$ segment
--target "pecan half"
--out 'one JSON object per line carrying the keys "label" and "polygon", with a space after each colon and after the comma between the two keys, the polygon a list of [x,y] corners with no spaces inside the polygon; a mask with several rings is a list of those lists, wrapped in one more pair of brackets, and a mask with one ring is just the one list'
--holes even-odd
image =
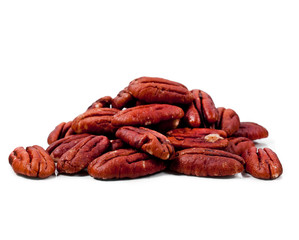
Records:
{"label": "pecan half", "polygon": [[70,135],[75,134],[75,133],[71,127],[72,123],[72,121],[66,122],[68,123],[63,122],[56,126],[54,130],[50,133],[47,140],[48,144],[51,144],[59,139],[66,137]]}
{"label": "pecan half", "polygon": [[227,134],[229,136],[233,135],[239,128],[240,126],[240,120],[238,115],[235,111],[231,109],[227,109],[222,107],[218,107],[220,108],[217,108],[219,113],[219,118],[217,122],[215,124],[214,128],[224,130]]}
{"label": "pecan half", "polygon": [[279,177],[282,173],[283,171],[282,166],[275,152],[268,148],[261,149],[261,148],[257,150],[256,146],[249,149],[243,154],[243,157],[246,163],[245,171],[257,178],[264,179],[275,179]]}
{"label": "pecan half", "polygon": [[156,131],[141,127],[139,128],[128,126],[119,128],[116,133],[116,137],[121,139],[132,147],[138,149],[140,149],[154,156],[163,160],[167,160],[172,158],[175,152],[174,148],[170,142],[165,136],[160,133]]}
{"label": "pecan half", "polygon": [[245,137],[250,139],[253,140],[264,138],[268,137],[268,133],[267,129],[260,125],[256,123],[252,122],[241,122],[240,125],[239,129],[232,135],[235,137]]}
{"label": "pecan half", "polygon": [[119,92],[117,96],[112,100],[112,107],[118,109],[120,109],[132,107],[135,105],[136,101],[136,100],[129,91],[127,86],[126,88]]}
{"label": "pecan half", "polygon": [[247,138],[243,137],[230,137],[232,138],[228,138],[228,146],[224,149],[227,151],[235,154],[240,156],[248,149],[255,146],[253,141]]}
{"label": "pecan half", "polygon": [[62,173],[73,174],[78,172],[87,167],[90,162],[104,153],[108,148],[110,144],[109,139],[105,136],[97,136],[91,135],[84,138],[71,148],[67,151],[58,159],[57,164],[57,168],[58,172]]}
{"label": "pecan half", "polygon": [[114,115],[120,111],[118,109],[110,108],[94,108],[88,110],[74,119],[72,125],[72,129],[77,133],[103,134],[111,134],[113,133],[118,129],[110,123]]}
{"label": "pecan half", "polygon": [[141,77],[130,82],[128,89],[133,96],[137,99],[149,103],[157,103],[180,104],[189,104],[192,102],[193,98],[192,94],[188,90],[185,86],[179,83],[165,79],[161,78],[147,77]]}
{"label": "pecan half", "polygon": [[94,102],[93,104],[88,107],[88,109],[97,108],[110,108],[111,102],[112,102],[112,98],[110,96],[107,96],[103,97]]}
{"label": "pecan half", "polygon": [[192,128],[194,129],[186,128],[177,128],[179,129],[175,129],[168,132],[167,133],[168,138],[175,148],[179,149],[192,148],[225,148],[228,144],[227,135],[225,131],[213,129],[203,128]]}
{"label": "pecan half", "polygon": [[209,176],[212,177],[217,177],[234,175],[243,171],[244,169],[243,165],[244,161],[240,156],[227,152],[219,150],[203,148],[190,148],[177,152],[177,154],[173,161],[171,161],[169,168],[174,171],[188,175],[191,175],[205,177]]}
{"label": "pecan half", "polygon": [[165,169],[166,167],[165,161],[163,161],[154,158],[145,153],[140,153],[135,150],[131,149],[117,149],[119,150],[109,152],[94,160],[89,164],[88,169],[88,173],[95,178],[104,179],[110,179],[135,178],[152,174],[159,172]]}
{"label": "pecan half", "polygon": [[113,139],[111,140],[110,141],[110,146],[108,150],[109,151],[113,151],[115,150],[128,148],[128,145],[125,143],[120,139]]}
{"label": "pecan half", "polygon": [[30,177],[39,178],[46,178],[54,174],[55,170],[55,165],[53,160],[45,150],[39,146],[35,145],[26,148],[26,150],[22,147],[17,147],[9,156],[9,162],[16,173]]}

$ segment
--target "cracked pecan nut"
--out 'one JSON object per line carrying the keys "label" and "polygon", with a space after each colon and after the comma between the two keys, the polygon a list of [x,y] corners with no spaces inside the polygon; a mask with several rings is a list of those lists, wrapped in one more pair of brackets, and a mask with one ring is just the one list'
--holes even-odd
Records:
{"label": "cracked pecan nut", "polygon": [[93,104],[89,106],[87,110],[89,109],[96,108],[110,108],[111,102],[112,102],[112,98],[110,96],[106,96],[104,97],[103,97],[94,102]]}
{"label": "cracked pecan nut", "polygon": [[217,121],[219,117],[218,111],[214,104],[213,100],[212,99],[208,94],[203,91],[197,89],[190,91],[193,95],[194,99],[193,101],[187,110],[184,119],[188,126],[191,127],[195,128],[200,127],[209,127],[209,126]]}
{"label": "cracked pecan nut", "polygon": [[107,150],[110,145],[109,139],[105,136],[100,136],[90,135],[83,138],[75,145],[69,149],[58,159],[57,164],[57,168],[58,172],[62,173],[73,174],[78,172],[82,170],[87,167],[90,162],[101,155]]}
{"label": "cracked pecan nut", "polygon": [[45,150],[41,146],[36,145],[25,148],[21,147],[17,147],[9,156],[9,161],[15,173],[23,175],[30,177],[39,178],[47,178],[55,173],[55,165],[53,160]]}
{"label": "cracked pecan nut", "polygon": [[118,109],[120,109],[132,107],[136,104],[136,100],[129,91],[128,88],[128,86],[118,93],[118,94],[114,99],[113,97],[112,103],[112,107]]}
{"label": "cracked pecan nut", "polygon": [[114,115],[112,119],[112,124],[115,126],[141,126],[156,125],[171,121],[175,127],[178,125],[179,121],[184,115],[183,110],[179,107],[173,105],[163,104],[150,104],[138,106],[123,110]]}
{"label": "cracked pecan nut", "polygon": [[256,123],[252,122],[241,122],[238,131],[237,131],[232,135],[235,137],[245,137],[251,139],[251,140],[255,140],[268,137],[268,133],[267,129],[260,125]]}
{"label": "cracked pecan nut", "polygon": [[214,177],[229,176],[234,175],[243,171],[244,167],[243,166],[244,162],[243,158],[239,156],[225,151],[205,148],[190,148],[177,152],[176,156],[173,161],[171,161],[169,168],[173,171],[184,174],[197,176],[204,177]]}
{"label": "cracked pecan nut", "polygon": [[51,144],[56,141],[62,138],[66,137],[70,135],[75,134],[75,133],[71,127],[72,123],[72,121],[66,122],[68,123],[63,122],[56,126],[54,130],[50,133],[47,140],[48,144]]}
{"label": "cracked pecan nut", "polygon": [[167,133],[168,138],[175,148],[179,149],[192,148],[225,148],[228,144],[227,135],[225,131],[213,129],[203,128],[192,128],[194,129],[186,128],[177,128],[179,129],[175,129],[168,132]]}
{"label": "cracked pecan nut", "polygon": [[116,137],[121,139],[132,147],[143,151],[158,158],[163,160],[167,160],[172,158],[175,152],[174,148],[168,139],[162,134],[156,131],[141,127],[139,128],[128,126],[119,128],[116,133]]}
{"label": "cracked pecan nut", "polygon": [[119,150],[109,152],[92,161],[88,167],[88,173],[95,178],[102,179],[115,179],[132,178],[136,178],[156,173],[161,171],[165,169],[166,167],[165,161],[160,160],[148,155],[149,154],[139,152],[135,150],[131,149],[117,149]]}
{"label": "cracked pecan nut", "polygon": [[88,110],[74,119],[72,125],[72,129],[77,133],[104,134],[113,134],[118,129],[110,123],[114,115],[120,111],[120,110],[112,108],[94,108]]}
{"label": "cracked pecan nut", "polygon": [[130,82],[128,89],[133,96],[137,99],[149,103],[157,103],[178,104],[190,104],[193,100],[193,96],[184,85],[176,82],[161,78],[145,77],[141,77]]}
{"label": "cracked pecan nut", "polygon": [[215,124],[214,128],[219,129],[220,129],[226,132],[228,136],[231,136],[232,135],[239,129],[240,125],[240,120],[238,115],[235,111],[231,109],[227,109],[222,107],[217,108],[217,109],[219,113],[219,118],[217,122]]}
{"label": "cracked pecan nut", "polygon": [[225,149],[227,151],[240,156],[248,149],[255,146],[253,141],[247,138],[243,137],[231,137],[227,139],[229,140],[228,145]]}
{"label": "cracked pecan nut", "polygon": [[244,152],[243,157],[246,163],[245,166],[246,173],[247,172],[254,177],[262,179],[275,179],[279,177],[282,173],[283,171],[282,166],[275,152],[268,148],[260,149],[255,148],[257,147],[253,147]]}

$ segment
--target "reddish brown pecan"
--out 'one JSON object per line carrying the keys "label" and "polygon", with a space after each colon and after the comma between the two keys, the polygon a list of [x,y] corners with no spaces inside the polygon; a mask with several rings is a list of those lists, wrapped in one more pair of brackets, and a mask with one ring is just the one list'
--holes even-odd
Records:
{"label": "reddish brown pecan", "polygon": [[233,135],[239,128],[240,126],[240,122],[238,114],[233,110],[231,109],[227,109],[222,107],[218,107],[220,108],[217,108],[219,113],[219,118],[217,122],[215,124],[214,128],[224,130],[227,134],[229,136]]}
{"label": "reddish brown pecan", "polygon": [[113,133],[118,129],[110,123],[114,115],[120,111],[118,109],[110,108],[94,108],[88,110],[74,119],[72,125],[72,129],[77,133],[103,134],[111,134]]}
{"label": "reddish brown pecan", "polygon": [[137,99],[149,103],[157,103],[180,104],[189,104],[192,102],[193,98],[192,94],[188,90],[185,86],[179,83],[161,78],[145,77],[141,77],[130,82],[128,89],[133,96]]}
{"label": "reddish brown pecan", "polygon": [[175,148],[179,149],[192,148],[225,148],[228,144],[227,135],[225,131],[213,129],[203,128],[192,128],[194,129],[186,128],[177,128],[179,129],[175,129],[168,132],[167,133],[168,138]]}
{"label": "reddish brown pecan", "polygon": [[172,158],[175,152],[174,148],[170,142],[165,136],[160,133],[156,131],[141,127],[139,128],[129,126],[125,126],[117,130],[116,136],[121,139],[132,147],[138,149],[140,149],[154,156],[163,160],[167,160]]}
{"label": "reddish brown pecan", "polygon": [[253,141],[247,138],[243,137],[230,137],[232,138],[228,138],[228,146],[224,149],[227,151],[235,154],[240,156],[248,149],[255,146]]}
{"label": "reddish brown pecan", "polygon": [[189,127],[194,127],[192,128],[201,127],[209,127],[209,126],[217,121],[219,116],[217,108],[216,108],[212,99],[208,94],[203,91],[195,89],[190,92],[193,94],[194,99],[193,101],[186,112],[185,117],[185,121]]}
{"label": "reddish brown pecan", "polygon": [[54,130],[50,133],[47,140],[48,144],[51,144],[59,139],[66,137],[70,135],[75,134],[75,133],[71,127],[72,123],[72,121],[66,122],[68,123],[63,122],[56,126]]}
{"label": "reddish brown pecan", "polygon": [[172,126],[177,126],[180,120],[184,115],[183,110],[179,107],[171,105],[165,104],[149,104],[147,105],[137,106],[121,111],[113,116],[112,124],[116,126],[144,126],[161,124],[167,122],[171,121],[173,123]]}
{"label": "reddish brown pecan", "polygon": [[127,86],[126,88],[119,92],[117,96],[112,100],[112,107],[118,109],[128,108],[134,106],[136,102],[136,100],[129,91]]}
{"label": "reddish brown pecan", "polygon": [[112,102],[112,98],[110,96],[107,96],[103,97],[94,102],[93,104],[88,107],[88,109],[97,108],[110,108],[111,102]]}
{"label": "reddish brown pecan", "polygon": [[282,173],[283,171],[282,166],[275,152],[268,148],[261,149],[261,148],[257,150],[256,146],[251,148],[244,152],[243,157],[246,163],[245,171],[257,178],[264,179],[275,179],[279,177]]}
{"label": "reddish brown pecan", "polygon": [[245,137],[250,139],[253,140],[264,138],[268,137],[268,133],[267,129],[260,125],[256,123],[252,122],[241,122],[240,125],[239,129],[232,135],[235,137]]}
{"label": "reddish brown pecan", "polygon": [[171,170],[188,175],[191,175],[204,177],[208,176],[213,177],[217,177],[234,175],[243,171],[244,169],[243,165],[244,161],[240,156],[227,152],[219,150],[203,148],[190,148],[177,152],[176,156],[169,166]]}
{"label": "reddish brown pecan", "polygon": [[109,179],[136,178],[152,174],[159,172],[165,169],[166,167],[165,161],[163,161],[154,158],[145,153],[140,153],[135,150],[131,149],[117,149],[119,150],[109,152],[94,160],[89,164],[88,169],[88,173],[95,178],[102,179]]}
{"label": "reddish brown pecan", "polygon": [[114,139],[110,140],[110,146],[108,151],[113,151],[115,150],[128,148],[128,145],[125,143],[120,139]]}
{"label": "reddish brown pecan", "polygon": [[58,159],[57,164],[57,168],[58,172],[62,173],[73,174],[78,172],[87,167],[90,162],[105,152],[108,148],[110,144],[109,139],[105,136],[100,136],[90,135],[84,138],[83,138],[75,145],[68,150]]}
{"label": "reddish brown pecan", "polygon": [[9,162],[16,173],[30,177],[39,178],[46,178],[54,174],[55,170],[55,165],[53,160],[45,150],[39,146],[35,145],[26,148],[26,150],[22,147],[16,148],[9,156]]}

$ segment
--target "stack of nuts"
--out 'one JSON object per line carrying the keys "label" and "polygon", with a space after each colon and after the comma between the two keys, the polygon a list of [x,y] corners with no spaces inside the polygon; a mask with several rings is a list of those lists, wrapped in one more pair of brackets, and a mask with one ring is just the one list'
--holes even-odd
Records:
{"label": "stack of nuts", "polygon": [[190,91],[182,84],[161,78],[142,77],[134,80],[114,98],[107,96],[101,98],[95,102],[82,114],[78,116],[72,121],[60,123],[48,136],[49,147],[45,150],[37,145],[25,148],[19,146],[9,155],[9,162],[16,173],[30,177],[45,178],[55,174],[55,169],[61,174],[75,174],[87,168],[88,174],[97,179],[112,179],[135,178],[152,174],[165,170],[169,173],[173,172],[203,177],[215,177],[230,176],[245,171],[255,177],[262,179],[276,179],[282,174],[282,166],[276,154],[269,148],[257,149],[253,141],[268,137],[268,132],[264,127],[252,122],[240,122],[239,117],[234,110],[222,107],[216,108],[212,99],[206,92],[197,89]]}

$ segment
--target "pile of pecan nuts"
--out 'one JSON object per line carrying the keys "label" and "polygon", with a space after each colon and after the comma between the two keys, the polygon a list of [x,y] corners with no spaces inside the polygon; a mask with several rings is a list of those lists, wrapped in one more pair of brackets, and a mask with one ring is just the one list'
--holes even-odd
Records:
{"label": "pile of pecan nuts", "polygon": [[162,171],[172,172],[203,177],[214,177],[231,176],[244,171],[257,178],[264,179],[274,179],[282,175],[282,166],[276,154],[270,148],[256,149],[254,140],[268,137],[268,131],[262,126],[252,122],[240,122],[239,116],[234,110],[222,107],[216,108],[210,95],[203,91],[197,89],[190,91],[182,84],[161,78],[143,77],[134,80],[114,98],[108,96],[100,98],[95,102],[82,114],[78,116],[72,121],[60,123],[48,136],[49,147],[45,150],[37,145],[25,148],[19,146],[9,156],[9,162],[16,173],[30,177],[45,178],[55,174],[56,170],[61,174],[75,174],[85,170],[93,177],[99,179],[112,179],[135,178],[152,174]]}

